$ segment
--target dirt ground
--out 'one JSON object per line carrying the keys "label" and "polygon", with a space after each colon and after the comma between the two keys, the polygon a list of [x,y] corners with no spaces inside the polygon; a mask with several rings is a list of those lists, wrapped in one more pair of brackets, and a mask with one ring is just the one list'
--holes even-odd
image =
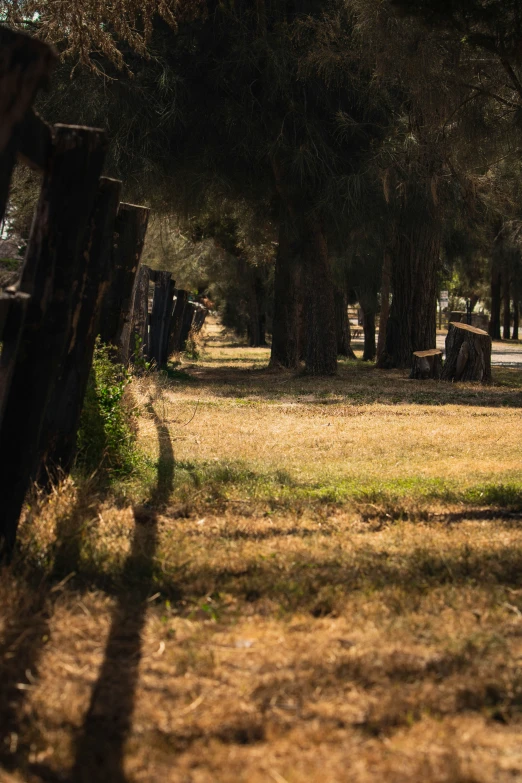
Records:
{"label": "dirt ground", "polygon": [[86,483],[67,481],[49,497],[32,500],[21,529],[22,554],[0,577],[0,782],[51,781],[77,783],[346,783],[491,783],[522,780],[522,485],[520,474],[522,370],[497,367],[492,387],[409,381],[404,373],[382,373],[355,361],[341,364],[339,378],[319,380],[266,370],[268,350],[244,348],[210,321],[197,358],[187,359],[164,375],[137,379],[132,386],[140,443],[155,468],[150,486],[141,480],[105,494]]}

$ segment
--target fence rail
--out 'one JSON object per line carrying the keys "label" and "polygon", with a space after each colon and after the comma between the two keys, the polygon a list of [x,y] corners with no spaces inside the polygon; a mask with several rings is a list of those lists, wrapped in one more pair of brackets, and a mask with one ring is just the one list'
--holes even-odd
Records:
{"label": "fence rail", "polygon": [[[97,334],[116,347],[119,360],[126,363],[142,355],[160,368],[174,351],[183,349],[190,330],[200,328],[207,310],[189,301],[187,292],[177,290],[169,272],[156,272],[140,264],[149,215],[148,208],[120,202],[121,182],[101,176],[108,144],[104,130],[79,126],[46,124],[31,108],[38,90],[47,83],[57,57],[51,46],[0,25],[0,221],[4,219],[13,169],[17,160],[40,171],[44,176],[18,286],[0,291],[0,456],[2,467],[0,474],[0,559],[11,558],[19,519],[27,490],[35,480],[44,485],[57,473],[69,473],[74,460],[77,431]],[[149,308],[150,283],[155,285]]]}

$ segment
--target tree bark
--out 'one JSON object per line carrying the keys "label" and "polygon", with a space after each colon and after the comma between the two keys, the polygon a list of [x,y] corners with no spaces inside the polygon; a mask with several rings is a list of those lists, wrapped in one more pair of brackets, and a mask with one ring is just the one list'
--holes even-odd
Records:
{"label": "tree bark", "polygon": [[279,228],[279,242],[276,258],[274,278],[274,307],[270,366],[296,369],[299,365],[299,309],[301,289],[301,272],[297,259],[296,240],[295,231],[286,209],[282,204]]}
{"label": "tree bark", "polygon": [[364,348],[363,351],[363,361],[374,361],[376,354],[376,340],[375,313],[373,308],[362,306],[363,314]]}
{"label": "tree bark", "polygon": [[489,327],[489,334],[493,340],[501,340],[501,334],[501,274],[500,269],[497,268],[493,262],[490,287],[491,291],[491,315]]}
{"label": "tree bark", "polygon": [[351,347],[351,337],[350,326],[348,316],[348,299],[346,289],[336,285],[334,288],[334,299],[336,328],[337,350],[337,354],[352,359],[357,359]]}
{"label": "tree bark", "polygon": [[514,295],[513,312],[513,323],[512,340],[519,340],[519,306],[518,293],[515,289]]}
{"label": "tree bark", "polygon": [[412,371],[411,369],[410,379],[440,379],[442,372],[442,351],[437,349],[432,349],[425,351],[414,352],[413,356]]}
{"label": "tree bark", "polygon": [[[435,348],[436,342],[437,274],[439,269],[440,229],[438,215],[432,216],[426,210],[422,221],[422,214],[417,211],[413,217],[408,214],[405,206],[403,220],[408,220],[409,226],[400,228],[393,248],[392,263],[392,281],[393,297],[386,332],[385,348],[379,366],[389,368],[393,367],[404,368],[411,367],[413,351]],[[412,218],[415,222],[411,226]]]}
{"label": "tree bark", "polygon": [[442,373],[442,380],[451,381],[478,381],[486,383],[491,382],[491,355],[492,341],[487,332],[464,323],[450,323],[446,340],[446,359]]}
{"label": "tree bark", "polygon": [[381,307],[379,323],[379,331],[377,345],[377,366],[379,366],[383,356],[385,348],[386,332],[390,309],[391,279],[392,270],[391,253],[385,249],[383,261],[381,291]]}
{"label": "tree bark", "polygon": [[503,339],[510,339],[511,333],[510,291],[510,280],[508,270],[504,268],[502,279],[502,290],[503,312]]}
{"label": "tree bark", "polygon": [[305,364],[307,373],[311,375],[334,375],[337,371],[337,343],[335,321],[334,284],[331,263],[328,253],[326,238],[318,217],[310,215],[306,221],[304,233],[305,298],[306,340]]}

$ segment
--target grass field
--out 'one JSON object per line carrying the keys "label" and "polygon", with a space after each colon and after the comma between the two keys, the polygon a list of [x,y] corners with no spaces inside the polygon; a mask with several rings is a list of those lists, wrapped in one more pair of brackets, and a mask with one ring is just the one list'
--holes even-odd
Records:
{"label": "grass field", "polygon": [[498,368],[491,387],[410,381],[402,372],[380,372],[359,362],[342,362],[338,378],[321,380],[266,370],[268,351],[235,344],[212,320],[198,360],[187,360],[162,375],[137,378],[130,387],[144,463],[133,478],[101,493],[95,481],[65,482],[47,499],[34,497],[20,529],[21,552],[12,568],[0,575],[0,782],[131,783],[331,783],[487,783],[522,780],[522,477],[520,469],[522,371]]}

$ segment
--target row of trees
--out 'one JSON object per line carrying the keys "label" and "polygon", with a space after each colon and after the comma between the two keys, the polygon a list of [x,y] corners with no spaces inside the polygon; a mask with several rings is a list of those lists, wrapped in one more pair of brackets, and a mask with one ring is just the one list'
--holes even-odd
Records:
{"label": "row of trees", "polygon": [[147,4],[105,5],[89,0],[60,2],[0,0],[0,10],[11,22],[53,39],[65,54],[51,89],[40,108],[48,119],[107,126],[112,139],[110,171],[129,184],[128,198],[147,199],[161,218],[150,253],[167,253],[202,293],[213,282],[228,323],[248,332],[252,344],[263,344],[268,327],[272,334],[271,363],[294,369],[302,360],[311,374],[335,373],[338,354],[351,355],[345,305],[358,299],[365,317],[365,359],[375,358],[375,314],[380,309],[379,362],[382,367],[407,367],[413,351],[435,346],[437,292],[452,277],[461,293],[475,301],[490,287],[493,336],[500,336],[500,303],[504,300],[504,337],[509,328],[510,299],[518,309],[521,220],[519,204],[520,130],[522,83],[520,76],[522,3],[471,0],[443,3],[435,0],[243,0]]}

